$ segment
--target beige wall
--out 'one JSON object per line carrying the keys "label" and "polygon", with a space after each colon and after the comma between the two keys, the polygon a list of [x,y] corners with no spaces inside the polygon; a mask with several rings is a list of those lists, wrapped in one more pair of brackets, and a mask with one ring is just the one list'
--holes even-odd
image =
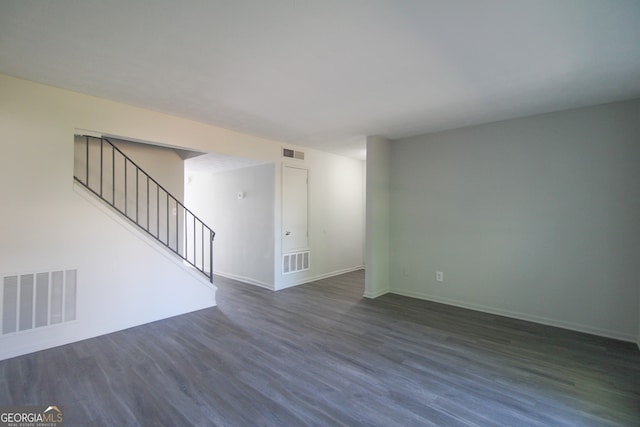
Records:
{"label": "beige wall", "polygon": [[[203,279],[193,274],[139,233],[125,220],[120,220],[73,183],[74,153],[74,133],[99,134],[204,152],[214,152],[269,161],[275,163],[273,221],[270,231],[274,237],[273,280],[275,289],[307,280],[310,276],[283,279],[280,274],[281,196],[281,150],[283,144],[135,107],[0,75],[0,142],[3,154],[0,158],[0,209],[2,216],[0,226],[0,274],[6,275],[67,269],[78,269],[78,307],[77,320],[68,324],[0,337],[1,358],[62,344],[213,305],[213,288]],[[316,190],[317,198],[311,201],[318,214],[330,210],[343,199],[351,200],[347,224],[356,226],[359,231],[343,237],[343,242],[334,238],[344,230],[336,217],[327,222],[318,221],[312,228],[317,246],[311,248],[318,256],[313,276],[330,275],[362,264],[362,204],[362,162],[305,148],[309,157],[306,162],[321,189],[323,179],[355,176],[355,182],[344,185],[333,179],[326,193]],[[330,247],[325,248],[318,227],[349,251],[349,255],[336,260],[322,254],[332,251]],[[358,193],[352,196],[345,191],[357,187]]]}
{"label": "beige wall", "polygon": [[152,177],[170,193],[183,204],[184,202],[184,177],[185,173],[184,160],[178,155],[174,149],[154,145],[138,143],[111,138],[108,139],[132,160],[142,169]]}
{"label": "beige wall", "polygon": [[[74,176],[122,212],[126,212],[129,218],[178,253],[183,254],[184,220],[185,211],[175,202],[184,203],[184,162],[174,149],[153,145],[126,141],[110,138],[106,141],[90,136],[76,135],[74,147]],[[142,170],[137,177],[134,163]],[[125,186],[125,164],[128,179]],[[150,177],[147,183],[144,173]],[[167,204],[167,192],[171,195]],[[110,141],[116,148],[111,148]],[[125,156],[129,158],[125,163]]]}
{"label": "beige wall", "polygon": [[[179,260],[137,231],[129,221],[115,214],[73,181],[74,161],[74,133],[77,128],[111,129],[115,133],[125,133],[130,125],[144,119],[146,113],[108,102],[0,75],[0,141],[3,151],[0,161],[0,209],[2,216],[0,227],[0,276],[7,276],[72,269],[77,270],[77,315],[75,321],[0,336],[0,359],[67,343],[187,312],[215,305],[215,287],[205,279],[186,269]],[[120,107],[127,112],[119,116]]]}

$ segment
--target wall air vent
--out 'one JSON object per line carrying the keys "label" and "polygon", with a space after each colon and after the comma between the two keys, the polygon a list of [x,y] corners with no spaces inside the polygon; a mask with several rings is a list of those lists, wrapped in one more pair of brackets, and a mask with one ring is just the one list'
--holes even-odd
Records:
{"label": "wall air vent", "polygon": [[67,270],[39,273],[34,273],[5,276],[2,281],[2,304],[1,308],[2,334],[8,334],[60,323],[76,320],[76,302],[77,270]]}
{"label": "wall air vent", "polygon": [[282,153],[283,157],[301,160],[305,160],[305,154],[304,152],[286,148],[283,148],[283,152]]}
{"label": "wall air vent", "polygon": [[309,270],[310,266],[310,251],[305,251],[301,252],[286,254],[283,255],[283,259],[282,274],[287,274],[294,273],[302,271]]}

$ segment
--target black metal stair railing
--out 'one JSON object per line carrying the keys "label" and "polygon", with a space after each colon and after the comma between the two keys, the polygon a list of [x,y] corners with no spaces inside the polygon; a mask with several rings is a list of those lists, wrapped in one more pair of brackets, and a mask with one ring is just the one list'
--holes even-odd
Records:
{"label": "black metal stair railing", "polygon": [[213,244],[215,232],[117,147],[108,139],[89,136],[76,136],[75,148],[74,180],[90,191],[203,274],[212,282],[213,278]]}

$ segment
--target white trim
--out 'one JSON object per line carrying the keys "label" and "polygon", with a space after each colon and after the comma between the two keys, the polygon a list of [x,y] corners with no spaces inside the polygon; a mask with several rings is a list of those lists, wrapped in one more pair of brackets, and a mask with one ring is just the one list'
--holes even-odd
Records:
{"label": "white trim", "polygon": [[[57,347],[92,338],[98,336],[107,334],[112,332],[101,333],[98,335],[83,334],[78,337],[69,338],[65,336],[60,340],[60,335],[65,335],[69,331],[69,327],[77,328],[78,320],[68,322],[55,324],[23,331],[24,335],[30,334],[34,335],[34,340],[23,345],[18,345],[8,346],[0,351],[0,361],[15,357],[20,356],[39,351],[46,350]],[[56,332],[44,338],[42,336],[47,330]],[[17,336],[18,332],[10,334],[3,335],[3,337]]]}
{"label": "white trim", "polygon": [[356,266],[343,269],[310,277],[306,277],[296,281],[282,285],[276,289],[276,291],[308,283],[327,278],[332,277],[351,272],[361,270],[365,267],[362,265],[358,265],[360,266]]}
{"label": "white trim", "polygon": [[97,138],[101,138],[105,135],[101,132],[76,128],[74,131],[74,136],[87,136]]}
{"label": "white trim", "polygon": [[637,338],[629,334],[597,328],[585,325],[521,313],[491,307],[477,304],[469,303],[453,299],[438,297],[409,290],[395,289],[391,289],[391,293],[403,296],[425,300],[436,302],[468,309],[507,317],[565,329],[625,341],[634,342]]}
{"label": "white trim", "polygon": [[392,291],[388,288],[384,288],[386,289],[379,290],[375,292],[371,293],[370,293],[366,291],[364,292],[363,296],[367,298],[374,299],[391,292]]}
{"label": "white trim", "polygon": [[250,278],[229,273],[217,271],[214,270],[214,285],[215,283],[215,275],[238,281],[240,282],[257,286],[270,290],[274,290],[274,288],[271,284]]}
{"label": "white trim", "polygon": [[[282,267],[282,256],[289,253],[306,251],[310,251],[311,246],[310,239],[310,184],[311,176],[310,169],[305,166],[301,166],[282,163],[281,168],[281,216],[280,221],[281,225],[280,234],[281,256],[280,265],[280,272],[283,276]],[[304,170],[307,172],[307,198],[306,202],[307,206],[307,219],[306,217],[307,224],[306,228],[307,238],[307,246],[298,248],[290,249],[287,252],[284,248],[284,236],[285,231],[284,217],[285,191],[285,168]]]}
{"label": "white trim", "polygon": [[[363,265],[347,268],[327,273],[311,277],[307,277],[294,282],[285,284],[277,288],[268,283],[245,277],[229,273],[217,271],[214,271],[214,276],[216,275],[234,280],[240,281],[240,282],[257,286],[274,291],[277,291],[327,278],[336,276],[347,273],[364,269]],[[215,283],[215,276],[214,278],[214,285]]]}

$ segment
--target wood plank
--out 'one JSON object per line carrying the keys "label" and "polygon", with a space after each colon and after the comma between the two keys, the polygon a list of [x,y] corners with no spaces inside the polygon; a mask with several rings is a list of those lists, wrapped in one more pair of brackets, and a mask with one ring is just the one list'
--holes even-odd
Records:
{"label": "wood plank", "polygon": [[390,294],[374,300],[363,299],[364,273],[359,271],[276,292],[218,277],[218,307],[203,310],[57,348],[0,361],[0,405],[63,404],[68,425],[269,425],[332,425],[561,426],[640,426],[640,353],[633,344]]}

